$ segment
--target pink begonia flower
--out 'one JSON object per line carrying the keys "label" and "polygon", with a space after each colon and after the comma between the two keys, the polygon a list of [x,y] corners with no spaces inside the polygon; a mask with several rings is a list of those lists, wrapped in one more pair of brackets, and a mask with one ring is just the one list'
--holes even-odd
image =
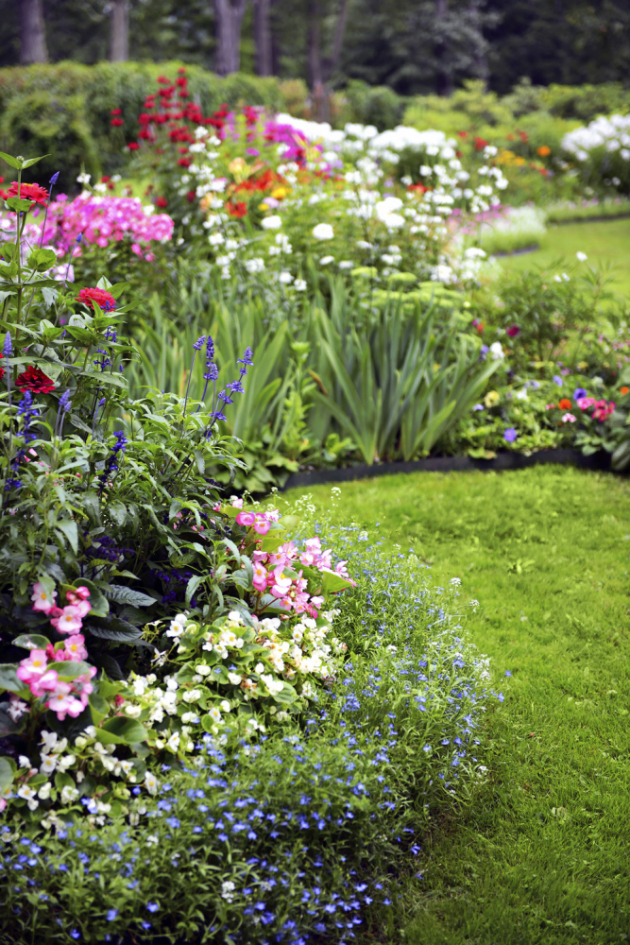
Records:
{"label": "pink begonia flower", "polygon": [[88,599],[90,595],[90,591],[87,587],[83,586],[79,586],[74,592],[76,596],[83,600]]}
{"label": "pink begonia flower", "polygon": [[87,704],[89,695],[93,692],[94,688],[91,680],[97,671],[97,667],[90,667],[88,672],[75,678],[72,682],[72,689],[74,693],[80,696],[81,701],[85,704]]}
{"label": "pink begonia flower", "polygon": [[52,610],[57,595],[55,590],[50,596],[41,583],[37,581],[33,586],[33,592],[31,596],[33,603],[32,610],[48,614]]}
{"label": "pink begonia flower", "polygon": [[255,514],[250,512],[240,512],[236,517],[237,524],[247,527],[254,525],[256,518]]}
{"label": "pink begonia flower", "polygon": [[290,577],[283,577],[283,566],[277,566],[273,572],[273,583],[271,587],[271,594],[278,599],[284,598],[288,593],[291,587],[292,582]]}
{"label": "pink begonia flower", "polygon": [[243,508],[243,499],[234,495],[230,497],[230,506],[241,509]]}
{"label": "pink begonia flower", "polygon": [[55,692],[61,684],[59,681],[57,671],[50,669],[40,677],[31,681],[30,686],[32,694],[36,697],[40,697],[45,695],[50,692]]}
{"label": "pink begonia flower", "polygon": [[82,628],[82,618],[78,607],[70,605],[64,607],[61,615],[52,619],[51,624],[61,633],[74,633]]}
{"label": "pink begonia flower", "polygon": [[270,509],[264,513],[266,517],[269,522],[277,522],[280,517],[280,513],[278,509]]}
{"label": "pink begonia flower", "polygon": [[46,702],[46,706],[57,714],[58,719],[61,721],[65,720],[67,713],[73,718],[78,717],[83,711],[85,707],[83,703],[70,695],[64,694],[56,694]]}
{"label": "pink begonia flower", "polygon": [[563,423],[571,423],[576,422],[576,418],[573,414],[569,413],[565,413],[562,417],[561,419]]}
{"label": "pink begonia flower", "polygon": [[270,522],[265,518],[263,514],[256,514],[255,521],[253,526],[256,533],[263,536],[267,534],[270,528]]}
{"label": "pink begonia flower", "polygon": [[259,563],[254,566],[253,579],[253,585],[256,591],[263,592],[267,586],[267,572],[262,564]]}
{"label": "pink begonia flower", "polygon": [[45,650],[39,649],[34,649],[30,651],[28,658],[21,661],[16,672],[18,679],[27,684],[39,679],[45,674],[48,662]]}
{"label": "pink begonia flower", "polygon": [[66,657],[66,659],[74,661],[80,661],[86,659],[88,655],[85,645],[85,639],[83,635],[78,634],[67,638],[64,642]]}

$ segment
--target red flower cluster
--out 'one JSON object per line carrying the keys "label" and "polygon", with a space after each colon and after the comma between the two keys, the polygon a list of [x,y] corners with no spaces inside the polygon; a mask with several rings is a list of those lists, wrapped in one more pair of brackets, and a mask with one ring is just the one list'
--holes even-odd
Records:
{"label": "red flower cluster", "polygon": [[116,301],[112,295],[106,291],[96,288],[83,288],[77,297],[77,301],[81,302],[93,310],[94,301],[103,311],[108,312],[113,311],[116,306]]}
{"label": "red flower cluster", "polygon": [[476,136],[474,138],[474,149],[477,151],[483,150],[488,144],[488,141],[480,137]]}
{"label": "red flower cluster", "polygon": [[166,208],[168,205],[168,201],[165,197],[161,196],[157,196],[156,203],[157,207],[162,208]]}
{"label": "red flower cluster", "polygon": [[25,371],[17,376],[16,381],[17,388],[22,391],[28,390],[34,393],[46,394],[55,389],[55,384],[42,370],[36,367],[29,365]]}
{"label": "red flower cluster", "polygon": [[229,215],[238,218],[244,217],[247,213],[247,203],[240,201],[230,201],[232,200],[226,202],[225,207],[227,210]]}
{"label": "red flower cluster", "polygon": [[18,197],[22,199],[29,199],[33,201],[31,208],[36,204],[46,207],[47,205],[49,194],[46,189],[37,184],[31,184],[21,183],[18,190],[18,182],[13,182],[6,193],[2,192],[1,194],[5,199],[13,197]]}

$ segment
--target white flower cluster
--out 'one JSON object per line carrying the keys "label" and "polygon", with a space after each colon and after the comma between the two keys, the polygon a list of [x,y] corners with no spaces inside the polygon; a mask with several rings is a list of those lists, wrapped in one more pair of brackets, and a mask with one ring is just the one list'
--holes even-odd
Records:
{"label": "white flower cluster", "polygon": [[593,150],[603,147],[609,153],[617,152],[624,161],[630,161],[630,116],[613,115],[609,117],[600,116],[586,126],[580,127],[566,134],[562,142],[562,148],[580,162],[587,162]]}

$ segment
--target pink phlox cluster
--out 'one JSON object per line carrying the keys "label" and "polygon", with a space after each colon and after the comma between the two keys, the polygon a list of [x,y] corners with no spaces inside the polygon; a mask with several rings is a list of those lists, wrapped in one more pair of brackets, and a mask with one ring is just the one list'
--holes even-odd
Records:
{"label": "pink phlox cluster", "polygon": [[608,402],[604,399],[598,400],[592,397],[585,397],[577,400],[577,405],[583,412],[592,407],[595,408],[592,414],[592,418],[604,422],[614,411],[616,406],[616,402]]}
{"label": "pink phlox cluster", "polygon": [[128,236],[132,241],[132,251],[141,258],[152,261],[154,257],[150,250],[151,242],[168,242],[172,237],[174,221],[168,214],[146,214],[142,202],[137,198],[106,196],[100,197],[89,194],[82,194],[70,201],[63,195],[50,205],[44,240],[62,249],[64,253],[72,249],[72,255],[76,257],[82,254],[81,246],[76,243],[80,236],[82,243],[95,244],[103,248],[114,242],[119,242]]}

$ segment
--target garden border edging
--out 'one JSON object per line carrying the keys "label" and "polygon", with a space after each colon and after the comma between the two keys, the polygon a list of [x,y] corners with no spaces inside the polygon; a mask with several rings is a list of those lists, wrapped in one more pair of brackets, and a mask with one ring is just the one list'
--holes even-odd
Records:
{"label": "garden border edging", "polygon": [[493,460],[475,459],[468,456],[432,457],[415,461],[385,463],[369,465],[361,465],[337,469],[292,473],[279,491],[285,491],[297,487],[374,478],[381,476],[419,472],[442,472],[484,470],[514,470],[542,464],[576,465],[587,469],[611,471],[611,455],[602,449],[588,456],[575,449],[561,449],[541,450],[529,456],[510,452],[501,452]]}

